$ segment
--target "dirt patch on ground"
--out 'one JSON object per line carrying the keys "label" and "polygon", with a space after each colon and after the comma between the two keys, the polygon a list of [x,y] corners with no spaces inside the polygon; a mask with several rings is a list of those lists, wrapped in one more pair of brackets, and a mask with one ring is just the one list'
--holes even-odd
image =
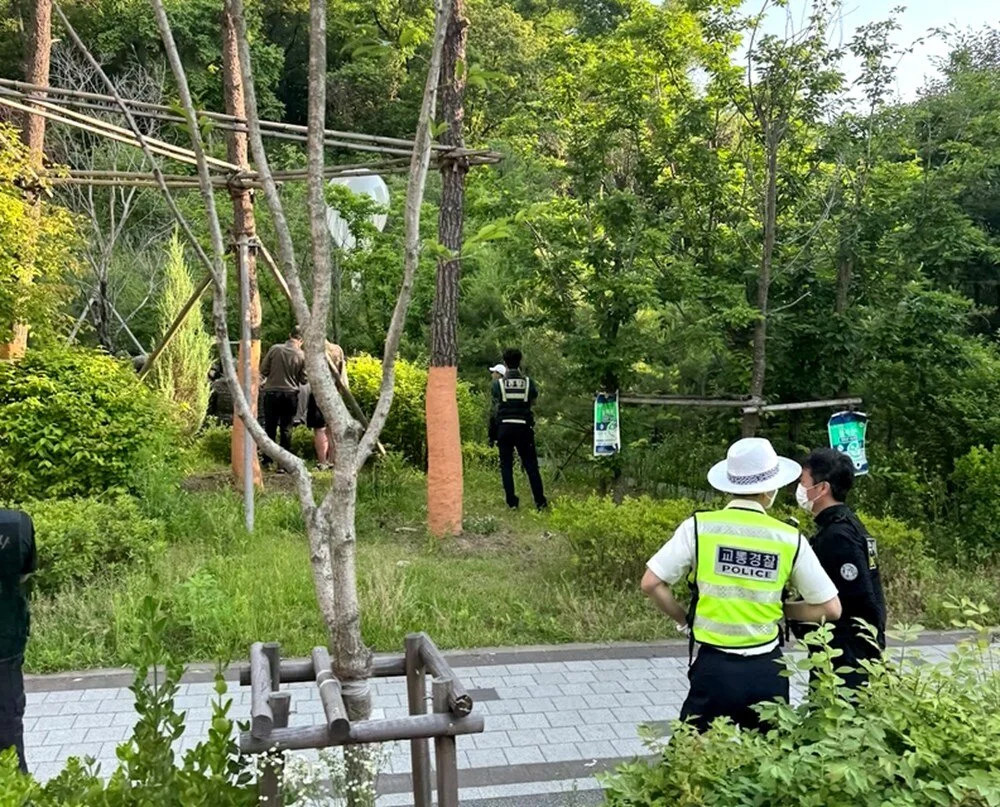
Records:
{"label": "dirt patch on ground", "polygon": [[[211,492],[234,488],[234,481],[230,471],[226,470],[190,475],[181,482],[182,489],[188,492],[198,493]],[[295,489],[294,478],[290,475],[285,474],[265,473],[264,478],[264,490],[285,493],[294,493]]]}

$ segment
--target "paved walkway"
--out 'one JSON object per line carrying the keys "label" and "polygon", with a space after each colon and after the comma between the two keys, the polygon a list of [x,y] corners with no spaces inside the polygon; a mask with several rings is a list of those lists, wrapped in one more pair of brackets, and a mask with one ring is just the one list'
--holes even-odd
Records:
{"label": "paved walkway", "polygon": [[[649,753],[637,736],[638,725],[652,723],[662,727],[677,716],[687,689],[687,648],[676,643],[571,646],[474,651],[446,654],[486,718],[486,733],[458,738],[462,803],[479,807],[514,807],[518,805],[583,805],[599,803],[599,790],[593,774],[612,768],[620,761]],[[29,677],[26,722],[26,746],[30,770],[41,780],[53,776],[70,756],[94,756],[106,774],[116,766],[115,746],[130,735],[135,716],[127,671],[105,671],[93,673]],[[192,746],[206,733],[213,696],[210,668],[192,667],[182,684],[176,707],[186,712],[187,731],[178,744],[181,751]],[[401,743],[387,751],[379,781],[379,807],[409,805],[409,744]],[[315,684],[293,684],[291,726],[322,724],[324,715]],[[376,718],[406,715],[403,678],[388,678],[375,681]],[[919,651],[930,660],[942,660],[953,647],[954,635],[927,636]],[[232,715],[237,720],[249,719],[249,689],[231,681]],[[793,700],[801,697],[802,681],[793,679]]]}

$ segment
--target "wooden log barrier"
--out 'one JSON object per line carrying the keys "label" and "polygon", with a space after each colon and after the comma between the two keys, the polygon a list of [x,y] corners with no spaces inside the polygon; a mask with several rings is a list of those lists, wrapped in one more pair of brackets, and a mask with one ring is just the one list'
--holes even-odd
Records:
{"label": "wooden log barrier", "polygon": [[[406,674],[409,715],[418,715],[427,713],[427,704],[426,675],[421,653],[423,638],[419,632],[406,635],[405,642]],[[413,787],[414,807],[432,807],[430,756],[427,739],[412,739],[411,744],[411,766]]]}
{"label": "wooden log barrier", "polygon": [[269,696],[272,691],[270,664],[264,650],[264,643],[256,642],[251,645],[250,652],[251,719],[251,734],[256,738],[267,738],[273,729],[274,723],[273,713],[269,701]]}
{"label": "wooden log barrier", "polygon": [[483,715],[476,713],[460,719],[449,713],[440,713],[399,718],[355,722],[350,724],[349,736],[342,740],[333,739],[326,725],[296,728],[274,729],[266,739],[253,736],[252,732],[241,732],[240,737],[240,752],[255,754],[274,749],[280,751],[419,739],[430,739],[441,735],[456,736],[483,732],[485,723]]}
{"label": "wooden log barrier", "polygon": [[[300,683],[316,680],[312,659],[284,659],[280,661],[280,681],[284,683]],[[375,678],[401,676],[406,675],[405,656],[401,654],[374,659],[371,676]],[[240,667],[239,681],[242,686],[247,686],[251,684],[251,668],[248,664]]]}
{"label": "wooden log barrier", "polygon": [[[436,769],[437,791],[437,807],[458,807],[458,774],[456,741],[454,735],[439,735],[434,738]],[[432,684],[433,710],[435,714],[447,714],[452,707],[452,698],[454,681],[450,679],[435,678]]]}
{"label": "wooden log barrier", "polygon": [[315,677],[327,722],[327,729],[332,739],[342,741],[349,736],[351,725],[343,702],[340,681],[333,675],[330,655],[325,647],[315,647],[312,652],[312,663]]}
{"label": "wooden log barrier", "polygon": [[421,633],[421,656],[426,668],[434,678],[443,679],[450,679],[452,683],[448,696],[451,713],[459,717],[469,716],[473,708],[473,700],[452,670],[449,664],[435,644],[426,633]]}
{"label": "wooden log barrier", "polygon": [[[269,755],[261,762],[258,788],[260,803],[270,807],[279,807],[284,803],[281,785],[283,778],[283,761],[279,755]],[[275,729],[287,729],[290,711],[291,692],[271,692],[268,698],[272,711]]]}

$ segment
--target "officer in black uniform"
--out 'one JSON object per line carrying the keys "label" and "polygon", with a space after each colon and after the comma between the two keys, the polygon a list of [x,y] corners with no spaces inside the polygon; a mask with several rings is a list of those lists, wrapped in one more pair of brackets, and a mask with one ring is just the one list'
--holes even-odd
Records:
{"label": "officer in black uniform", "polygon": [[23,718],[25,706],[25,695],[22,669],[23,657],[29,631],[29,616],[24,584],[28,576],[37,569],[33,524],[28,514],[15,510],[0,510],[0,751],[15,747],[21,770],[27,772],[23,743]]}
{"label": "officer in black uniform", "polygon": [[532,405],[538,396],[537,384],[519,371],[523,353],[518,349],[512,348],[504,351],[503,357],[506,370],[505,376],[495,379],[492,386],[492,407],[490,429],[491,440],[495,439],[499,447],[501,474],[507,505],[511,508],[518,508],[519,500],[515,492],[513,473],[514,451],[518,454],[529,481],[536,508],[543,509],[548,506],[538,465],[534,433],[534,421]]}
{"label": "officer in black uniform", "polygon": [[[876,542],[845,501],[854,481],[854,467],[850,457],[836,450],[826,448],[814,450],[802,464],[803,470],[796,496],[799,506],[813,514],[818,531],[810,542],[822,565],[839,590],[843,614],[834,625],[832,646],[843,652],[834,665],[854,668],[854,672],[840,674],[849,688],[856,688],[866,681],[867,673],[859,667],[859,661],[879,659],[885,647],[886,605],[878,563]],[[877,632],[874,646],[870,633],[858,625],[857,618],[875,627]],[[803,626],[796,626],[796,634],[801,636],[809,630]]]}

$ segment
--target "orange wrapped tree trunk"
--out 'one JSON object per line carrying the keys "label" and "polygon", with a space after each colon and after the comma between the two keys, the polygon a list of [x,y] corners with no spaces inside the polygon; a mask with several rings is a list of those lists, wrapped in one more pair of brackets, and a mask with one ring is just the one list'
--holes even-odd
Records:
{"label": "orange wrapped tree trunk", "polygon": [[[462,450],[457,401],[457,324],[461,250],[463,237],[465,176],[468,170],[467,160],[461,156],[448,158],[441,155],[442,189],[439,216],[439,241],[453,252],[455,257],[438,262],[431,328],[431,358],[426,397],[426,419],[428,454],[428,530],[435,536],[442,537],[459,533],[462,529],[463,499]],[[463,148],[464,94],[466,82],[465,57],[468,22],[464,12],[464,0],[451,0],[452,8],[445,41],[441,71],[441,90],[442,109],[448,128],[442,138],[442,143]]]}

